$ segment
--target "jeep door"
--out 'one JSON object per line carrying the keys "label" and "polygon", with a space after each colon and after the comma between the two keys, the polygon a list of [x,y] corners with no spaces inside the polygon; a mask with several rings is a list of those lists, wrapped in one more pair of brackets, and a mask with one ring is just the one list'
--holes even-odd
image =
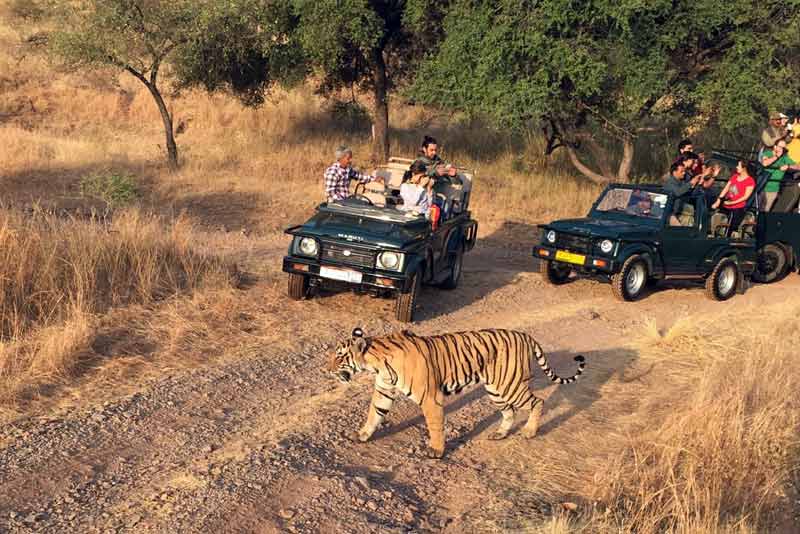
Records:
{"label": "jeep door", "polygon": [[668,217],[661,233],[661,248],[665,274],[669,276],[694,275],[701,274],[701,264],[706,254],[710,244],[705,234],[705,225],[702,219],[705,214],[704,197],[685,198],[684,209],[679,216],[672,215]]}

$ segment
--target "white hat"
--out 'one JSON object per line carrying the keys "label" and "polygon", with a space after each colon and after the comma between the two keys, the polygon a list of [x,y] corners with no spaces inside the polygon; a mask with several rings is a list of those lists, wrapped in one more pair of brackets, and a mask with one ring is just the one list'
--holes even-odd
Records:
{"label": "white hat", "polygon": [[790,117],[783,113],[779,113],[779,117],[782,119],[790,119],[788,118]]}

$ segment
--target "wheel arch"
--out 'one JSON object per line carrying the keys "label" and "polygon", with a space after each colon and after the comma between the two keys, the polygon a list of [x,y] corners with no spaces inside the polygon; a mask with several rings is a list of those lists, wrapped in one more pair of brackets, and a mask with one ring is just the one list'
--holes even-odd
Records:
{"label": "wheel arch", "polygon": [[653,248],[646,244],[641,243],[633,243],[623,246],[617,256],[619,265],[623,265],[631,256],[638,255],[646,262],[649,276],[658,275],[663,273],[661,261]]}

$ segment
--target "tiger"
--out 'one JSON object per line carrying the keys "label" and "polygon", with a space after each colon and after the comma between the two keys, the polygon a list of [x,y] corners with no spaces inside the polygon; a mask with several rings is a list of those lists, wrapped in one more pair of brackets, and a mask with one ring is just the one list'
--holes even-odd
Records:
{"label": "tiger", "polygon": [[491,329],[451,333],[432,336],[419,336],[407,330],[380,337],[366,337],[361,328],[355,328],[350,337],[339,343],[330,358],[327,370],[347,384],[357,372],[368,371],[376,374],[372,400],[364,425],[350,436],[354,441],[367,442],[390,411],[397,392],[404,394],[421,407],[429,433],[428,456],[441,459],[445,451],[444,426],[444,396],[456,394],[469,385],[483,382],[489,397],[503,416],[498,428],[490,434],[489,439],[499,440],[508,437],[517,410],[530,409],[530,415],[520,434],[527,438],[533,438],[538,430],[543,401],[531,392],[529,382],[533,376],[532,357],[551,381],[561,384],[574,383],[584,371],[585,359],[580,354],[574,358],[578,365],[577,373],[568,378],[560,378],[549,366],[542,348],[532,336],[515,330]]}

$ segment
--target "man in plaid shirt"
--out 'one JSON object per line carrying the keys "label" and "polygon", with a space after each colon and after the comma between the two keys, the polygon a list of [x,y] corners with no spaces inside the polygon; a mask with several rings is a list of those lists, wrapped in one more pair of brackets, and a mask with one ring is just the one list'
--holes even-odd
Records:
{"label": "man in plaid shirt", "polygon": [[349,195],[349,185],[351,180],[354,179],[363,184],[374,181],[382,183],[384,178],[362,174],[351,167],[352,157],[352,152],[348,147],[342,146],[337,149],[335,153],[336,162],[327,169],[324,174],[325,191],[328,201],[339,200],[346,199]]}

